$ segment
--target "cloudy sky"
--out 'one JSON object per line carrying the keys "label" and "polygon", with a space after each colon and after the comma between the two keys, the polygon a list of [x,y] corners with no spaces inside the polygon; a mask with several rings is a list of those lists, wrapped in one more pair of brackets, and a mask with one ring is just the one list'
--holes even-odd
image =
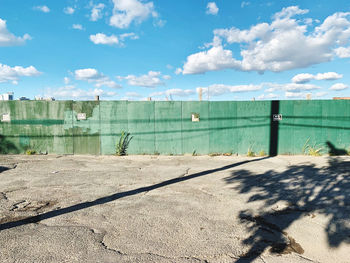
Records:
{"label": "cloudy sky", "polygon": [[218,0],[214,1],[196,0],[92,0],[0,0],[0,93],[11,91],[15,93],[15,97],[53,96],[57,99],[87,100],[99,94],[102,100],[145,100],[148,96],[155,100],[198,100],[198,93],[202,93],[203,99],[217,100],[286,99],[305,99],[307,93],[314,99],[329,99],[336,96],[350,96],[350,2],[346,0],[306,0],[262,1]]}

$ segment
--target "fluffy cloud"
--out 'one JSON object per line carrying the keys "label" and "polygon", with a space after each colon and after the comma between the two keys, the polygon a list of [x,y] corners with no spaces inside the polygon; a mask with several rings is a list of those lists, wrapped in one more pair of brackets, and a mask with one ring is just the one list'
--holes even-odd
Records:
{"label": "fluffy cloud", "polygon": [[292,82],[297,83],[304,83],[309,82],[309,81],[314,79],[314,75],[307,73],[296,74],[292,79]]}
{"label": "fluffy cloud", "polygon": [[116,77],[120,80],[127,80],[128,84],[132,86],[146,87],[149,88],[160,86],[164,86],[165,84],[161,79],[161,78],[166,79],[168,78],[167,75],[163,76],[162,77],[161,72],[149,71],[148,73],[140,76],[130,75],[124,77],[120,76]]}
{"label": "fluffy cloud", "polygon": [[6,20],[2,20],[0,17],[0,46],[11,46],[20,45],[24,44],[26,40],[30,40],[32,38],[27,34],[26,34],[22,37],[18,37],[14,35],[7,30],[6,24]]}
{"label": "fluffy cloud", "polygon": [[305,83],[310,81],[311,80],[334,80],[342,78],[344,76],[341,74],[339,74],[335,72],[327,72],[325,73],[319,73],[315,75],[314,75],[307,73],[303,73],[295,75],[292,79],[292,82],[297,83]]}
{"label": "fluffy cloud", "polygon": [[73,29],[80,30],[84,30],[83,26],[80,24],[73,24],[72,27]]}
{"label": "fluffy cloud", "polygon": [[349,88],[349,86],[343,83],[337,83],[333,85],[330,87],[330,90],[339,91],[344,90]]}
{"label": "fluffy cloud", "polygon": [[75,9],[71,7],[67,7],[63,9],[63,11],[65,14],[69,14],[70,15],[74,13],[75,11]]}
{"label": "fluffy cloud", "polygon": [[28,77],[39,76],[41,73],[36,68],[32,66],[26,67],[19,66],[11,67],[7,65],[1,64],[0,65],[0,83],[11,82],[14,84],[18,84],[17,83],[21,77]]}
{"label": "fluffy cloud", "polygon": [[293,92],[297,92],[306,91],[322,89],[319,86],[311,84],[293,83],[280,84],[276,83],[264,83],[264,86],[268,86],[270,88],[266,89],[266,92],[282,91]]}
{"label": "fluffy cloud", "polygon": [[247,85],[230,85],[218,84],[214,84],[207,87],[197,87],[197,93],[199,93],[201,89],[203,94],[208,94],[208,91],[210,96],[219,96],[225,94],[230,93],[247,92],[260,90],[263,87],[260,85],[251,85],[253,84]]}
{"label": "fluffy cloud", "polygon": [[341,58],[349,58],[350,56],[350,47],[341,47],[337,48],[334,50],[336,55]]}
{"label": "fluffy cloud", "polygon": [[[243,71],[254,71],[261,72],[268,71],[279,72],[292,69],[303,68],[316,64],[329,61],[336,56],[343,57],[347,57],[347,50],[340,49],[349,44],[350,34],[350,13],[339,12],[327,17],[320,25],[313,28],[307,28],[311,26],[305,23],[306,20],[297,20],[293,16],[306,14],[309,10],[303,10],[296,6],[292,6],[283,9],[274,15],[271,23],[261,23],[253,26],[249,29],[243,30],[234,27],[227,29],[218,29],[214,30],[213,42],[209,46],[213,46],[208,50],[193,54],[188,56],[182,70],[182,74],[191,74],[204,73],[208,71],[230,68]],[[227,42],[227,44],[239,44],[241,49],[240,54],[241,59],[235,58],[232,53],[223,42]]]}
{"label": "fluffy cloud", "polygon": [[208,50],[190,55],[187,59],[187,61],[183,67],[183,69],[177,69],[176,72],[178,75],[181,71],[184,74],[195,74],[202,73],[208,71],[215,71],[224,69],[229,68],[236,68],[240,67],[240,62],[236,60],[232,57],[232,51],[228,50],[224,50],[222,46],[215,46]]}
{"label": "fluffy cloud", "polygon": [[140,1],[136,0],[113,0],[114,6],[113,10],[113,14],[110,19],[110,25],[121,29],[128,28],[132,22],[140,23],[147,19],[149,16],[158,17],[158,15],[154,8],[153,2],[146,2],[144,3]]}
{"label": "fluffy cloud", "polygon": [[302,92],[285,92],[285,97],[288,98],[301,98],[299,99],[303,98],[305,99],[308,93]]}
{"label": "fluffy cloud", "polygon": [[103,86],[105,86],[111,88],[121,88],[121,85],[118,84],[111,80],[106,76],[101,73],[100,73],[95,69],[91,68],[87,68],[85,69],[81,69],[75,70],[74,75],[75,75],[75,79],[80,80],[86,81],[90,83],[93,83],[95,87],[99,88]]}
{"label": "fluffy cloud", "polygon": [[183,97],[187,97],[192,95],[196,93],[195,92],[194,90],[186,89],[187,90],[179,89],[170,89],[168,90],[159,92],[155,92],[150,94],[150,97],[155,97],[166,96],[171,98],[173,96]]}
{"label": "fluffy cloud", "polygon": [[218,14],[219,9],[216,4],[215,2],[209,2],[207,5],[207,10],[206,12],[207,14],[216,15]]}
{"label": "fluffy cloud", "polygon": [[99,33],[95,35],[90,35],[90,40],[95,44],[115,45],[117,45],[119,44],[119,40],[118,37],[114,35],[108,36],[102,33]]}
{"label": "fluffy cloud", "polygon": [[90,35],[90,40],[95,44],[114,45],[118,45],[122,46],[125,44],[121,41],[123,41],[127,38],[134,39],[138,39],[138,36],[134,33],[126,33],[119,35],[119,37],[115,35],[108,36],[102,33],[98,33],[95,35]]}
{"label": "fluffy cloud", "polygon": [[67,86],[61,87],[57,89],[48,89],[47,92],[46,97],[64,98],[67,99],[89,99],[94,98],[94,96],[112,97],[118,94],[114,92],[107,92],[99,88],[98,88],[87,90],[80,89],[75,87],[76,86],[70,85],[72,86]]}
{"label": "fluffy cloud", "polygon": [[101,18],[102,18],[103,14],[102,15],[102,11],[105,7],[106,6],[102,3],[98,3],[100,4],[94,5],[92,6],[90,18],[91,21],[96,21]]}
{"label": "fluffy cloud", "polygon": [[34,9],[45,13],[49,13],[50,11],[50,9],[45,5],[41,6],[35,6]]}

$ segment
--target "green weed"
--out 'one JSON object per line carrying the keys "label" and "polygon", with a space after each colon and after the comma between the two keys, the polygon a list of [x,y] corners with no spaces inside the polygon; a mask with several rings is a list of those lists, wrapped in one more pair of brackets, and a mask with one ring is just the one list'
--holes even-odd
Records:
{"label": "green weed", "polygon": [[119,141],[116,146],[116,155],[121,156],[123,156],[127,154],[127,149],[132,138],[134,138],[131,136],[130,138],[130,133],[126,133],[123,131],[122,130],[121,135]]}
{"label": "green weed", "polygon": [[263,150],[261,150],[258,155],[258,156],[262,157],[267,155],[265,151]]}
{"label": "green weed", "polygon": [[302,149],[302,153],[305,155],[316,156],[321,156],[322,154],[323,147],[318,145],[315,143],[311,145],[309,144],[310,138],[308,138],[305,143]]}
{"label": "green weed", "polygon": [[26,151],[26,155],[32,155],[36,154],[36,151],[32,149],[27,149]]}
{"label": "green weed", "polygon": [[248,157],[255,157],[256,156],[254,151],[253,150],[253,149],[251,145],[248,149],[247,154]]}

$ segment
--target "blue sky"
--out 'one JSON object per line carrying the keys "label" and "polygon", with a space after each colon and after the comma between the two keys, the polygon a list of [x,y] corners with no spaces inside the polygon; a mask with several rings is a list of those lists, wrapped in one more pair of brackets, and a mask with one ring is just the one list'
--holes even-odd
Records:
{"label": "blue sky", "polygon": [[96,0],[92,1],[80,0],[0,0],[0,93],[11,91],[15,93],[15,98],[22,96],[33,98],[37,95],[59,99],[90,100],[97,94],[104,100],[145,100],[148,96],[155,100],[198,100],[198,93],[202,93],[203,99],[220,100],[305,99],[306,94],[311,94],[312,99],[330,99],[334,97],[350,96],[349,60],[350,56],[350,3],[346,0],[327,1],[323,0],[246,1],[232,0],[205,1],[201,0],[153,0]]}

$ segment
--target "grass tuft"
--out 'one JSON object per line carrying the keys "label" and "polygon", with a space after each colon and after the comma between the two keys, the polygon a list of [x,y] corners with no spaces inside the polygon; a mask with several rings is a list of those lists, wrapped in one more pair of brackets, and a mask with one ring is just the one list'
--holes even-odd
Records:
{"label": "grass tuft", "polygon": [[119,141],[116,146],[116,155],[121,156],[127,155],[127,149],[132,138],[134,138],[131,136],[130,138],[130,133],[126,133],[123,131],[121,132],[121,136],[119,140]]}

